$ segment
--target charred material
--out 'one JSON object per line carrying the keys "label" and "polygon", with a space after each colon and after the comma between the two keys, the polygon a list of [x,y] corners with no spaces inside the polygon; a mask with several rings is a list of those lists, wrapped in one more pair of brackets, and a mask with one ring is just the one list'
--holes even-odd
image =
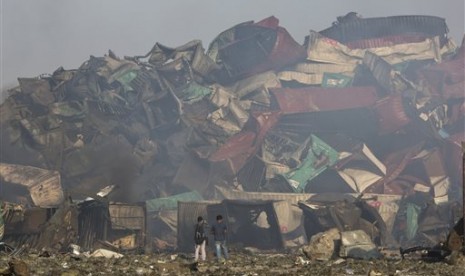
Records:
{"label": "charred material", "polygon": [[5,240],[17,246],[26,244],[34,248],[49,247],[60,252],[72,244],[87,250],[105,247],[115,251],[156,250],[192,250],[191,233],[195,218],[200,215],[211,220],[221,212],[231,230],[231,241],[234,245],[265,250],[283,250],[303,246],[316,235],[335,228],[345,249],[339,255],[362,257],[356,253],[378,256],[373,246],[431,247],[445,240],[449,229],[459,218],[463,168],[460,144],[465,138],[464,75],[465,40],[459,48],[448,38],[445,20],[437,17],[412,15],[381,18],[364,18],[353,12],[342,17],[332,26],[319,32],[311,30],[301,46],[273,16],[257,22],[244,22],[221,32],[205,51],[200,40],[193,40],[177,47],[156,43],[146,55],[119,58],[111,51],[102,57],[92,56],[77,69],[69,70],[59,68],[51,74],[32,78],[18,78],[19,86],[9,91],[9,96],[0,107],[1,145],[0,176],[5,198],[16,205],[4,209]]}
{"label": "charred material", "polygon": [[444,261],[446,257],[447,257],[451,254],[451,250],[447,248],[442,245],[438,245],[434,247],[429,247],[417,246],[405,249],[401,247],[400,250],[401,257],[404,258],[406,254],[414,253],[420,251],[421,253],[421,258],[426,261],[435,262],[440,261]]}

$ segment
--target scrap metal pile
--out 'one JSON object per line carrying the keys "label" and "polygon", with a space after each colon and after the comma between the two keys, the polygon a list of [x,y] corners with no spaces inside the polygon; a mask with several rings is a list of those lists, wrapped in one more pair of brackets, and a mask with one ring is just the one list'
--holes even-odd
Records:
{"label": "scrap metal pile", "polygon": [[[464,44],[458,48],[447,35],[448,30],[444,19],[432,16],[399,16],[364,19],[351,12],[321,32],[311,31],[301,46],[273,16],[258,22],[244,22],[220,33],[210,44],[206,52],[198,39],[173,49],[158,43],[144,56],[118,58],[112,51],[102,57],[92,56],[77,69],[67,70],[60,68],[51,74],[32,78],[18,78],[19,86],[9,91],[9,96],[0,107],[1,140],[0,171],[5,199],[45,207],[58,206],[65,196],[56,190],[57,179],[72,198],[86,197],[109,185],[119,187],[110,200],[129,202],[147,201],[195,191],[206,199],[215,199],[215,186],[251,192],[322,193],[364,193],[400,195],[410,199],[398,212],[405,211],[405,224],[428,207],[449,205],[459,199],[461,194],[461,161],[460,140],[465,140],[464,67]],[[24,174],[25,170],[42,168],[44,178]],[[29,188],[33,202],[28,202],[21,186]],[[404,239],[412,239],[414,225],[405,232]]]}

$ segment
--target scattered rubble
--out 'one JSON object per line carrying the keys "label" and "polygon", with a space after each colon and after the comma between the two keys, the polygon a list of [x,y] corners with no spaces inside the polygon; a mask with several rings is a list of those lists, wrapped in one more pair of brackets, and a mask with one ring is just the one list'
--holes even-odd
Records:
{"label": "scattered rubble", "polygon": [[378,250],[376,246],[372,241],[370,236],[362,230],[356,230],[354,231],[349,231],[341,232],[341,247],[340,256],[342,257],[360,259],[376,259],[381,257],[381,254]]}
{"label": "scattered rubble", "polygon": [[313,259],[323,261],[328,261],[333,258],[340,247],[340,232],[336,228],[332,228],[332,229],[322,232],[313,235],[308,245],[302,247],[303,252],[309,259]]}
{"label": "scattered rubble", "polygon": [[[67,255],[55,255],[48,257],[39,257],[33,254],[22,256],[23,267],[27,268],[29,275],[117,275],[192,275],[200,273],[204,275],[324,275],[348,275],[349,272],[356,275],[461,275],[463,268],[463,256],[459,257],[458,265],[449,265],[445,263],[431,263],[414,260],[405,260],[401,262],[385,260],[355,260],[349,259],[345,262],[332,262],[310,261],[306,259],[301,259],[291,254],[287,255],[279,254],[265,254],[249,255],[235,252],[233,259],[225,265],[214,262],[196,263],[194,266],[190,260],[179,258],[172,261],[168,255],[129,255],[118,259],[92,258],[74,259]],[[6,271],[10,271],[8,264],[8,257],[1,256],[0,264],[6,261]],[[15,274],[19,275],[28,275],[28,274]]]}
{"label": "scattered rubble", "polygon": [[[195,40],[174,48],[157,43],[146,55],[119,58],[111,50],[103,57],[92,56],[77,69],[58,68],[55,72],[34,78],[18,78],[19,86],[9,91],[9,96],[0,107],[1,142],[0,173],[3,196],[4,240],[19,252],[23,248],[63,252],[73,250],[109,252],[127,264],[136,260],[127,253],[177,250],[192,252],[192,232],[196,217],[201,215],[212,222],[218,213],[223,213],[230,230],[228,238],[232,246],[254,252],[293,250],[301,246],[309,259],[329,261],[336,253],[346,258],[372,259],[381,257],[378,247],[432,247],[446,241],[449,230],[461,216],[462,166],[460,142],[465,140],[465,39],[459,48],[448,38],[446,20],[432,16],[397,16],[381,18],[364,18],[350,12],[322,32],[311,31],[301,46],[272,15],[258,22],[244,22],[220,33],[205,51],[201,41]],[[290,263],[280,257],[289,269],[280,270],[271,260],[261,265],[273,273],[300,273],[309,260]],[[245,267],[198,266],[208,274],[249,272]],[[152,263],[135,271],[117,269],[120,273],[147,274],[156,269]],[[174,261],[157,272],[171,271],[171,264],[184,272],[191,269]],[[346,275],[363,271],[344,263]],[[370,266],[373,270],[362,272],[377,276],[384,268]],[[333,243],[336,231],[341,244],[340,252]],[[262,270],[254,263],[250,263],[257,274]],[[332,268],[320,267],[327,274]]]}

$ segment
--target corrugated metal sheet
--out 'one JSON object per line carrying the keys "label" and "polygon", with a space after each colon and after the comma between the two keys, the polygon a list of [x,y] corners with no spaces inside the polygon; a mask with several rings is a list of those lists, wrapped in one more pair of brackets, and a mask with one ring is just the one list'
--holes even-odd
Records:
{"label": "corrugated metal sheet", "polygon": [[279,26],[279,22],[278,18],[274,17],[275,16],[270,16],[270,17],[263,19],[260,21],[254,24],[255,25],[270,28],[276,28]]}
{"label": "corrugated metal sheet", "polygon": [[238,172],[237,177],[238,181],[246,191],[257,191],[263,182],[265,178],[265,172],[266,168],[264,162],[257,157],[253,157],[253,158],[249,160],[245,166]]}
{"label": "corrugated metal sheet", "polygon": [[420,70],[420,73],[429,85],[433,93],[440,95],[445,99],[454,98],[465,98],[465,37],[462,46],[458,49],[457,53],[452,60],[433,65]]}
{"label": "corrugated metal sheet", "polygon": [[434,66],[427,67],[419,71],[428,79],[430,73],[431,75],[443,73],[447,78],[447,81],[454,83],[454,82],[458,82],[464,79],[464,75],[462,74],[464,69],[464,55],[459,55],[456,59],[433,65]]}
{"label": "corrugated metal sheet", "polygon": [[389,183],[395,180],[402,172],[411,161],[421,150],[423,146],[423,143],[418,143],[416,145],[390,153],[386,158],[382,160],[383,163],[386,167],[386,176],[375,184],[368,188],[368,192],[378,191],[381,193],[385,193],[385,185],[389,185]]}
{"label": "corrugated metal sheet", "polygon": [[376,38],[410,33],[424,35],[445,37],[448,32],[448,29],[444,18],[432,16],[408,15],[406,16],[398,16],[358,19],[336,24],[319,32],[325,36],[334,39],[343,43],[371,38]]}
{"label": "corrugated metal sheet", "polygon": [[307,244],[307,239],[305,231],[303,224],[302,210],[296,205],[286,201],[279,201],[273,203],[274,210],[276,214],[282,238],[284,242],[284,247],[292,247],[301,246]]}
{"label": "corrugated metal sheet", "polygon": [[208,166],[206,166],[205,161],[198,158],[193,154],[187,154],[184,158],[175,175],[172,182],[172,185],[184,186],[196,191],[203,193],[208,186],[208,174],[209,176]]}
{"label": "corrugated metal sheet", "polygon": [[85,201],[79,204],[78,224],[79,232],[78,239],[78,243],[83,249],[88,250],[92,249],[96,241],[101,240],[107,240],[110,221],[109,219],[108,206],[106,203],[101,202],[91,200],[93,201]]}
{"label": "corrugated metal sheet", "polygon": [[177,202],[180,201],[199,201],[203,199],[201,195],[196,191],[192,191],[174,195],[169,197],[159,198],[148,200],[145,202],[146,206],[148,212],[153,212],[163,210],[175,209],[177,206]]}
{"label": "corrugated metal sheet", "polygon": [[341,43],[330,38],[325,37],[318,33],[311,31],[306,41],[307,51],[307,60],[315,62],[319,62],[341,64],[351,64],[356,65],[363,59],[366,52],[371,52],[381,57],[390,64],[396,64],[411,60],[433,60],[440,62],[443,54],[453,54],[455,50],[456,46],[450,39],[442,48],[440,45],[440,41],[439,37],[432,37],[420,42],[414,43],[397,44],[392,46],[363,49],[352,49]]}
{"label": "corrugated metal sheet", "polygon": [[305,158],[301,162],[299,166],[282,175],[285,178],[287,183],[297,192],[304,192],[306,186],[310,180],[317,176],[329,167],[333,166],[336,161],[338,160],[339,156],[338,152],[336,151],[316,136],[312,134],[308,144],[309,148]]}
{"label": "corrugated metal sheet", "polygon": [[109,212],[111,221],[111,225],[112,229],[120,229],[127,230],[125,229],[138,230],[145,230],[145,219],[146,219],[144,206],[139,205],[134,205],[119,203],[111,203],[109,206]]}
{"label": "corrugated metal sheet", "polygon": [[[293,39],[286,29],[278,26],[279,20],[273,16],[256,23],[249,22],[237,25],[231,29],[233,34],[224,32],[217,37],[212,43],[208,51],[210,56],[214,56],[218,53],[217,59],[221,59],[225,67],[228,78],[233,79],[241,78],[269,70],[282,67],[295,62],[305,57],[305,49]],[[226,40],[233,40],[228,43],[215,40],[226,38]]]}
{"label": "corrugated metal sheet", "polygon": [[[230,86],[226,87],[227,91],[231,91],[233,95],[239,99],[246,97],[251,93],[261,88],[280,87],[280,83],[275,72],[273,71],[266,71],[266,72],[255,75],[241,80],[236,82]],[[218,105],[219,106],[225,103]]]}
{"label": "corrugated metal sheet", "polygon": [[[461,82],[455,84],[449,85],[445,85],[443,89],[443,95],[445,99],[461,99],[465,98],[465,81],[461,81]],[[465,70],[462,70],[462,72],[465,76]]]}
{"label": "corrugated metal sheet", "polygon": [[219,186],[214,186],[219,196],[226,199],[237,200],[263,200],[282,201],[286,201],[292,204],[296,204],[300,201],[305,201],[311,198],[315,194],[306,194],[284,193],[272,193],[250,192],[246,192],[237,190],[233,190]]}
{"label": "corrugated metal sheet", "polygon": [[388,36],[377,38],[363,39],[349,42],[345,43],[349,48],[354,49],[363,49],[383,47],[389,47],[398,44],[411,43],[415,43],[423,41],[431,36],[430,35],[418,34],[402,34],[400,35]]}
{"label": "corrugated metal sheet", "polygon": [[226,143],[210,156],[209,161],[213,163],[217,163],[225,168],[229,168],[230,173],[236,174],[244,165],[258,150],[267,132],[277,123],[280,113],[278,112],[262,112],[251,115],[248,122],[241,132],[231,137]]}
{"label": "corrugated metal sheet", "polygon": [[362,193],[373,184],[383,178],[386,174],[386,167],[373,153],[364,143],[361,147],[355,148],[351,151],[353,153],[348,157],[343,159],[337,164],[335,166],[339,174],[354,191]]}
{"label": "corrugated metal sheet", "polygon": [[348,134],[356,138],[361,138],[373,135],[378,133],[378,120],[374,110],[371,108],[359,108],[355,109],[351,109],[328,111],[313,112],[283,115],[275,128],[281,131],[299,134],[306,134],[307,136],[311,133],[329,133],[334,134],[339,133]]}
{"label": "corrugated metal sheet", "polygon": [[363,59],[363,64],[372,72],[373,76],[377,81],[381,87],[382,87],[389,93],[397,92],[401,92],[407,89],[407,86],[401,82],[394,82],[394,76],[395,78],[393,67],[387,62],[382,58],[371,52],[366,52]]}
{"label": "corrugated metal sheet", "polygon": [[17,210],[6,207],[5,210],[1,210],[6,213],[4,214],[5,228],[5,235],[33,234],[40,233],[42,226],[46,223],[49,218],[51,214],[52,209],[39,208],[35,207],[24,210]]}
{"label": "corrugated metal sheet", "polygon": [[309,112],[327,111],[365,107],[373,106],[378,99],[375,87],[359,87],[337,88],[305,87],[293,89],[289,88],[281,88],[271,89],[270,91],[274,98],[275,104],[283,114],[291,114]]}
{"label": "corrugated metal sheet", "polygon": [[292,81],[297,82],[304,85],[321,85],[323,82],[323,74],[310,74],[294,71],[282,71],[278,73],[278,77],[280,81],[285,81],[290,82]]}
{"label": "corrugated metal sheet", "polygon": [[61,184],[61,180],[59,172],[28,166],[0,163],[0,177],[5,181],[24,186],[28,188],[33,202],[36,206],[43,207],[52,207],[57,206],[64,201],[64,196]]}
{"label": "corrugated metal sheet", "polygon": [[465,165],[462,164],[462,151],[465,150],[461,143],[465,140],[465,132],[463,131],[452,135],[446,140],[444,152],[444,156],[447,156],[444,161],[445,161],[447,170],[453,181],[453,183],[461,184],[465,179],[462,180],[462,170],[465,169]]}
{"label": "corrugated metal sheet", "polygon": [[295,41],[285,28],[279,27],[278,26],[277,31],[278,31],[277,42],[271,53],[269,63],[272,68],[279,68],[284,66],[290,64],[294,63],[305,58],[306,54],[304,47]]}
{"label": "corrugated metal sheet", "polygon": [[381,135],[391,133],[402,128],[411,122],[411,120],[405,110],[402,95],[391,95],[379,101],[375,106],[375,111],[378,119],[379,127],[379,132]]}
{"label": "corrugated metal sheet", "polygon": [[336,73],[343,73],[349,75],[353,75],[357,65],[355,64],[334,64],[326,63],[306,62],[302,62],[290,67],[290,69],[294,71],[310,74]]}
{"label": "corrugated metal sheet", "polygon": [[159,43],[156,43],[148,55],[150,55],[149,60],[150,64],[158,65],[162,64],[167,60],[173,59],[177,60],[188,57],[191,65],[192,69],[201,75],[204,76],[208,75],[213,69],[217,68],[217,66],[204,52],[202,44],[200,40],[193,40],[185,44],[176,48],[168,47]]}

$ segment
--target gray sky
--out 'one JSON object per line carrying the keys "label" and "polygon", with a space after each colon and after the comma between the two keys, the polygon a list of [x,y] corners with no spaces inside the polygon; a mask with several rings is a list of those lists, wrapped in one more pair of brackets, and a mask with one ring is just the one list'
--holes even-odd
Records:
{"label": "gray sky", "polygon": [[286,28],[300,44],[310,29],[318,31],[330,26],[337,16],[343,15],[350,11],[355,11],[365,17],[417,14],[422,15],[433,15],[445,18],[450,30],[450,36],[459,44],[464,33],[464,0],[337,0],[199,0],[55,0],[0,0],[1,39],[0,58],[0,87],[4,88],[17,85],[16,77],[33,77],[43,73],[51,73],[60,66],[69,69],[77,68],[91,55],[102,56],[111,48],[118,56],[146,54],[156,41],[169,46],[178,46],[193,39],[201,39],[205,48],[218,33],[238,23],[249,20],[257,21],[268,16],[273,15],[280,19],[280,24]]}

